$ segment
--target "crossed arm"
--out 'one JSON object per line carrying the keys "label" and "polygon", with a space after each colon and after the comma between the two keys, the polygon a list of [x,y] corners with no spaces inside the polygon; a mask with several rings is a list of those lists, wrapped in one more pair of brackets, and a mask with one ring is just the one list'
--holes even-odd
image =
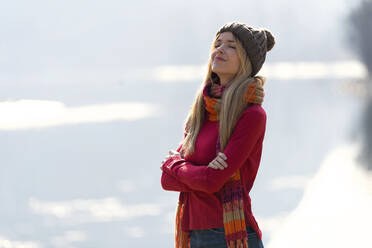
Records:
{"label": "crossed arm", "polygon": [[[209,193],[218,192],[229,178],[241,167],[249,156],[260,137],[264,135],[266,123],[266,116],[265,111],[261,108],[252,107],[245,110],[237,122],[235,127],[223,152],[227,158],[226,162],[229,166],[223,170],[218,170],[202,165],[197,166],[187,161],[179,155],[175,155],[168,158],[162,165],[162,187],[166,190],[180,191],[184,192],[195,191],[201,191]],[[178,151],[181,149],[182,145],[176,150]]]}
{"label": "crossed arm", "polygon": [[[185,184],[176,179],[175,177],[167,173],[162,169],[161,184],[164,190],[172,191],[187,192],[193,191],[193,189],[189,187]],[[182,143],[177,150],[179,153],[182,147]]]}

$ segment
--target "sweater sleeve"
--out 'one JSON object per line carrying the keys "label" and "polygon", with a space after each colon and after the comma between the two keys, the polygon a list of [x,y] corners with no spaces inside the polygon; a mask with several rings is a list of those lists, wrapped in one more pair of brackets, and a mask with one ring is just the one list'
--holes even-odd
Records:
{"label": "sweater sleeve", "polygon": [[179,181],[173,176],[163,171],[162,173],[161,180],[161,184],[163,189],[169,191],[187,192],[194,191],[185,184]]}
{"label": "sweater sleeve", "polygon": [[179,155],[173,156],[166,160],[163,165],[163,171],[175,177],[179,181],[193,189],[210,193],[218,192],[229,178],[245,163],[260,137],[264,134],[266,125],[266,112],[260,107],[249,107],[244,111],[242,115],[238,120],[227,144],[223,152],[227,158],[226,162],[229,166],[223,170],[220,170],[207,167],[207,165],[202,165],[196,166],[186,160]]}
{"label": "sweater sleeve", "polygon": [[[179,181],[173,176],[163,171],[162,170],[161,182],[162,188],[165,190],[172,191],[185,192],[189,192],[194,190],[190,188],[185,184]],[[182,144],[178,147],[177,152],[181,152],[180,151],[182,147]]]}

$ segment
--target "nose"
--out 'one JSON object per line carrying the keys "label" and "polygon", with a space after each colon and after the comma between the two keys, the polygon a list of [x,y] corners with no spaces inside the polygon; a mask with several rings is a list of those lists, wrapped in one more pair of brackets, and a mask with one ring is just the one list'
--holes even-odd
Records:
{"label": "nose", "polygon": [[224,45],[221,45],[217,47],[216,50],[217,53],[223,53],[224,51]]}
{"label": "nose", "polygon": [[217,50],[222,50],[224,48],[224,44],[220,44],[217,48]]}

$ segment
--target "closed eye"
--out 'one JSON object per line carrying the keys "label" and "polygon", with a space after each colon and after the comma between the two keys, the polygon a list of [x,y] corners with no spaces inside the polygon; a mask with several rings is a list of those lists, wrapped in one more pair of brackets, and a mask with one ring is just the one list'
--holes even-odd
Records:
{"label": "closed eye", "polygon": [[[228,47],[235,49],[237,47],[231,46]],[[215,45],[215,48],[219,47],[221,45]]]}

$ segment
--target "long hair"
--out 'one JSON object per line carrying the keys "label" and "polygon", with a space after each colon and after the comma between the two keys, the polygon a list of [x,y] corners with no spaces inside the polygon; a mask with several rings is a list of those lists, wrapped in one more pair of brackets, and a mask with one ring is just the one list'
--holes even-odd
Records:
{"label": "long hair", "polygon": [[[240,66],[238,71],[223,93],[220,106],[216,106],[219,113],[219,130],[221,151],[223,151],[238,119],[246,107],[252,104],[246,102],[244,99],[245,94],[250,84],[251,84],[256,80],[262,87],[265,82],[265,78],[261,76],[250,77],[252,70],[252,65],[240,41],[236,38],[237,46],[237,54],[240,62]],[[212,72],[212,61],[211,56],[209,56],[209,61],[207,67],[207,73],[204,81],[199,88],[194,101],[184,122],[185,138],[184,137],[181,153],[184,156],[192,154],[195,149],[195,143],[200,130],[203,124],[205,116],[205,111],[203,99],[203,90],[207,83],[218,77],[216,73]],[[214,49],[216,41],[220,35],[217,35],[214,39],[210,51],[210,55]]]}

